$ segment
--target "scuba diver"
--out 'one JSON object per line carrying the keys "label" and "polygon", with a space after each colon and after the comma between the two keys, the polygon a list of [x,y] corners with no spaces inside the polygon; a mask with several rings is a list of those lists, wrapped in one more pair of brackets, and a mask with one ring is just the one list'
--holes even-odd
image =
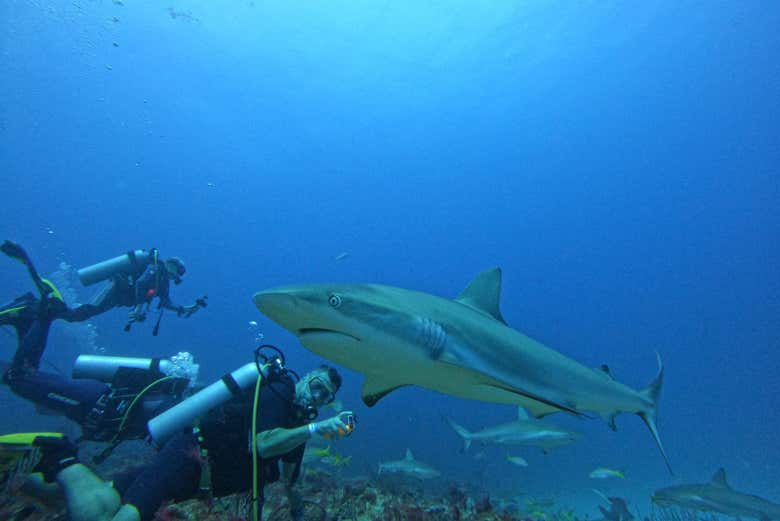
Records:
{"label": "scuba diver", "polygon": [[3,380],[13,387],[17,385],[26,389],[27,383],[20,380],[20,377],[37,371],[45,348],[50,328],[54,320],[61,319],[71,322],[86,320],[74,314],[65,303],[58,289],[48,280],[40,276],[25,250],[19,245],[7,240],[0,245],[0,251],[25,265],[29,274],[39,293],[38,297],[29,292],[17,298],[10,303],[0,307],[0,326],[11,326],[16,330],[17,342],[17,349],[11,364],[3,368]]}
{"label": "scuba diver", "polygon": [[[264,485],[283,479],[293,520],[302,519],[305,503],[294,488],[299,475],[306,442],[314,436],[329,438],[350,435],[355,426],[354,414],[346,410],[326,420],[315,421],[320,407],[332,402],[341,384],[341,377],[335,368],[323,365],[300,377],[285,367],[283,354],[273,346],[263,346],[257,349],[255,361],[238,369],[188,397],[146,423],[149,437],[160,449],[153,461],[115,478],[111,484],[105,482],[78,460],[76,444],[61,436],[38,436],[32,444],[40,449],[42,457],[34,470],[42,473],[46,482],[58,482],[65,496],[72,521],[145,521],[154,519],[155,513],[165,501],[179,501],[204,495],[219,496],[250,491],[254,520],[262,519]],[[133,359],[112,361],[110,357],[94,357],[82,369],[84,374],[104,375],[106,367],[125,364]],[[279,354],[270,358],[260,354],[263,349],[270,349]]]}
{"label": "scuba diver", "polygon": [[144,321],[154,299],[158,299],[158,317],[153,330],[153,336],[157,334],[164,309],[175,311],[178,316],[188,318],[199,309],[207,306],[207,295],[197,299],[194,304],[187,306],[177,305],[170,298],[170,281],[176,285],[180,284],[186,271],[184,263],[177,256],[162,260],[157,249],[153,248],[149,250],[133,250],[114,258],[78,270],[79,279],[85,286],[108,280],[108,285],[94,298],[93,303],[84,304],[75,308],[72,313],[81,321],[105,312],[115,307],[131,307],[124,330],[129,331],[133,323]]}

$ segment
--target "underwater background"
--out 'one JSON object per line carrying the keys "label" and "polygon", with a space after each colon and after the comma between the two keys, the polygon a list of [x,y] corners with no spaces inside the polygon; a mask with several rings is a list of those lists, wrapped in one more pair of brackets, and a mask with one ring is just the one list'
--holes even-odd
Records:
{"label": "underwater background", "polygon": [[[442,481],[458,481],[499,496],[551,497],[582,512],[593,512],[600,499],[591,488],[628,498],[645,510],[652,490],[677,482],[704,482],[722,465],[737,488],[780,501],[780,272],[780,8],[773,2],[595,2],[443,1],[309,2],[217,1],[158,2],[5,0],[0,5],[0,237],[24,244],[42,273],[52,274],[71,302],[88,300],[97,288],[81,288],[72,270],[138,248],[159,247],[163,256],[180,255],[188,266],[185,282],[171,290],[174,301],[186,304],[207,292],[210,305],[187,321],[168,314],[155,338],[148,322],[123,333],[126,310],[115,310],[83,324],[55,324],[45,360],[67,373],[78,352],[155,357],[187,350],[195,355],[204,384],[249,361],[259,336],[283,349],[291,367],[302,373],[322,361],[256,310],[250,296],[260,289],[292,282],[376,282],[454,298],[482,269],[503,267],[502,314],[511,326],[588,366],[607,364],[617,379],[639,389],[655,376],[657,350],[667,365],[658,426],[677,477],[670,477],[647,429],[636,416],[620,415],[615,433],[604,422],[554,415],[550,420],[583,434],[579,441],[545,455],[538,449],[486,447],[484,459],[475,459],[444,420],[447,416],[472,429],[512,420],[514,407],[461,400],[416,388],[400,388],[369,409],[360,400],[361,375],[341,368],[346,381],[338,397],[359,416],[357,431],[337,447],[352,458],[344,476],[375,475],[379,461],[400,459],[406,450],[443,472]],[[0,391],[0,433],[44,429],[78,430],[61,418],[42,416],[3,387]],[[0,274],[4,302],[32,288],[22,267],[5,258]],[[599,465],[626,471],[624,480],[596,482],[587,475]],[[0,358],[11,358],[16,339],[1,335]],[[508,452],[528,459],[527,469],[504,461]]]}

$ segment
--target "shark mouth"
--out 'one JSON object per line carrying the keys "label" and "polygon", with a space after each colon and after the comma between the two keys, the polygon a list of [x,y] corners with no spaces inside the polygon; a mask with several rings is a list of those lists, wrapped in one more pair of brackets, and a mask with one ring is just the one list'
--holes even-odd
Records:
{"label": "shark mouth", "polygon": [[298,330],[298,336],[301,337],[309,335],[334,335],[343,336],[351,339],[358,342],[361,342],[361,339],[352,335],[351,334],[339,331],[321,328],[302,328]]}

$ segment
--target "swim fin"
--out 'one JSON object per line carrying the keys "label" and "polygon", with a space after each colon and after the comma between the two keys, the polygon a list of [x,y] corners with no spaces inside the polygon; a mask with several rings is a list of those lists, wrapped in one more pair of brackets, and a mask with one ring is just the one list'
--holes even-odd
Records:
{"label": "swim fin", "polygon": [[8,256],[20,262],[26,266],[30,275],[39,291],[42,298],[48,296],[54,289],[41,278],[27,253],[22,246],[6,239],[0,246],[0,250]]}
{"label": "swim fin", "polygon": [[25,250],[18,244],[8,240],[5,240],[0,246],[0,250],[8,256],[22,263],[27,266],[31,264],[28,256]]}

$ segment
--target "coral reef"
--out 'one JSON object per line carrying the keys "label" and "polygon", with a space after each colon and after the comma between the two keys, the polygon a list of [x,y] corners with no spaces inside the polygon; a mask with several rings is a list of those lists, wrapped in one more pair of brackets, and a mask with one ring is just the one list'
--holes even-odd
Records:
{"label": "coral reef", "polygon": [[[424,491],[418,482],[388,479],[362,478],[347,479],[320,469],[308,469],[301,478],[300,488],[301,495],[305,500],[304,520],[311,521],[559,521],[579,521],[572,511],[563,509],[552,501],[545,503],[529,501],[523,506],[514,501],[483,495],[475,497],[461,484],[452,483],[438,491]],[[208,501],[200,499],[165,505],[156,513],[156,521],[240,521],[249,519],[251,505],[246,495],[233,495]],[[22,494],[7,491],[0,495],[0,519],[18,521],[65,521],[65,513],[62,507],[48,507]],[[285,521],[291,519],[282,485],[277,483],[266,487],[263,517],[264,521]],[[695,517],[671,516],[667,513],[655,512],[651,516],[652,521],[697,521]]]}

